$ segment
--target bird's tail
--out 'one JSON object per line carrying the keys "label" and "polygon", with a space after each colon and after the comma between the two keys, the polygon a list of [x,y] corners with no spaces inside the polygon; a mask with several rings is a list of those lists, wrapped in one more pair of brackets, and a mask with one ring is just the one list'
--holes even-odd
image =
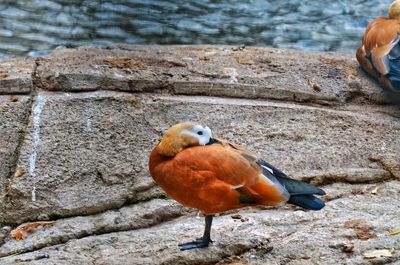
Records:
{"label": "bird's tail", "polygon": [[297,180],[290,178],[285,174],[281,171],[268,163],[262,160],[259,161],[259,162],[263,169],[263,175],[272,175],[288,192],[291,196],[287,202],[288,203],[312,210],[319,210],[325,206],[325,202],[313,195],[326,195],[325,191],[310,184]]}
{"label": "bird's tail", "polygon": [[318,210],[322,209],[325,205],[324,201],[318,198],[313,195],[293,195],[295,196],[291,196],[287,203],[295,205],[302,207],[306,209],[314,210]]}

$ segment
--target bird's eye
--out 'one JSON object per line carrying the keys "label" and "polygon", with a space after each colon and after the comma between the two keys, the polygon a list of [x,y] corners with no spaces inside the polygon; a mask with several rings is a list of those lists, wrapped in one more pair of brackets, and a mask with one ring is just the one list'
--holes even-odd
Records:
{"label": "bird's eye", "polygon": [[198,131],[197,134],[199,135],[203,135],[203,132],[202,131]]}

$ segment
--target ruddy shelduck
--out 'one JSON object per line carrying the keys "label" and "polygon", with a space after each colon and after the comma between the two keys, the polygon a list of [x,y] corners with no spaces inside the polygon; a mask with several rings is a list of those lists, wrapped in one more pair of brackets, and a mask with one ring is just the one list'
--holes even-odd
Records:
{"label": "ruddy shelduck", "polygon": [[400,0],[395,0],[390,6],[388,12],[388,17],[383,16],[375,19],[368,25],[363,36],[361,45],[357,48],[356,56],[358,61],[364,70],[380,82],[380,84],[389,89],[396,92],[400,92],[400,35]]}
{"label": "ruddy shelduck", "polygon": [[161,140],[151,153],[149,163],[150,172],[156,183],[172,198],[185,206],[199,209],[205,216],[205,229],[202,237],[192,242],[180,244],[180,250],[207,247],[212,241],[210,235],[213,215],[234,209],[255,205],[278,206],[289,203],[311,210],[320,210],[325,206],[324,202],[313,195],[325,195],[324,191],[309,184],[290,178],[281,171],[258,157],[248,150],[240,146],[221,139],[213,138],[209,127],[191,123],[181,123],[172,127],[166,132]]}

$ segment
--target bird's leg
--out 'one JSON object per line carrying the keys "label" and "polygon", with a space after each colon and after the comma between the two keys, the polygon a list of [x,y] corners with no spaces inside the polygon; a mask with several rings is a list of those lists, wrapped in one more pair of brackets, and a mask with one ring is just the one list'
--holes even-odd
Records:
{"label": "bird's leg", "polygon": [[205,227],[202,239],[204,243],[208,246],[208,244],[213,242],[210,235],[211,233],[211,229],[213,217],[212,215],[206,215],[205,218]]}
{"label": "bird's leg", "polygon": [[186,243],[180,244],[179,243],[180,249],[181,251],[186,250],[197,248],[202,248],[206,247],[211,243],[213,242],[210,236],[212,223],[213,217],[212,215],[206,215],[205,218],[205,227],[203,235],[203,237],[199,238],[194,241]]}

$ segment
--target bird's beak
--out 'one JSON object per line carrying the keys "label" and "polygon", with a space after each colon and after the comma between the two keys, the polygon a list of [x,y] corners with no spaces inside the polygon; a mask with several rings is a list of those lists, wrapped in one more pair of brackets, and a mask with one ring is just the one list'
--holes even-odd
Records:
{"label": "bird's beak", "polygon": [[213,138],[210,138],[209,142],[205,145],[208,145],[220,143],[219,141]]}

